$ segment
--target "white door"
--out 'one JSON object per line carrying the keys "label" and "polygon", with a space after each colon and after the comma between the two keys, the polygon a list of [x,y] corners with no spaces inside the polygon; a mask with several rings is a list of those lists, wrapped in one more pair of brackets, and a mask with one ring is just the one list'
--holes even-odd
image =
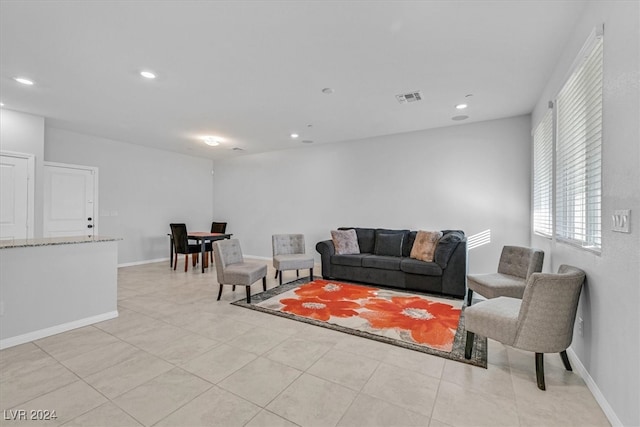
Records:
{"label": "white door", "polygon": [[84,235],[93,236],[97,233],[97,219],[95,215],[97,211],[97,168],[75,165],[71,165],[45,162],[44,171],[44,237],[80,236]]}
{"label": "white door", "polygon": [[34,156],[28,154],[1,152],[0,157],[0,239],[16,239],[33,237],[33,214],[34,186],[32,178],[33,174]]}

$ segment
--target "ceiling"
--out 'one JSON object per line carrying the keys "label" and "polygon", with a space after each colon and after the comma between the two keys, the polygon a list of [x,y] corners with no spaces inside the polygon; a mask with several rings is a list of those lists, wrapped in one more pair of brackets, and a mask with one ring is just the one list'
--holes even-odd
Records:
{"label": "ceiling", "polygon": [[[219,159],[273,150],[311,146],[300,141],[323,144],[527,114],[531,112],[584,6],[586,1],[482,1],[55,1],[0,1],[0,100],[5,108],[46,117],[47,126],[213,159]],[[400,105],[395,95],[420,90],[423,100]],[[211,134],[225,139],[217,148],[205,145],[200,138]],[[20,75],[34,80],[34,86],[23,86],[12,79]],[[142,78],[139,73],[149,69],[158,75],[154,81]],[[455,104],[468,102],[467,110],[456,110]],[[469,115],[465,121],[451,120],[456,115]],[[322,93],[323,88],[333,88],[332,94]]]}

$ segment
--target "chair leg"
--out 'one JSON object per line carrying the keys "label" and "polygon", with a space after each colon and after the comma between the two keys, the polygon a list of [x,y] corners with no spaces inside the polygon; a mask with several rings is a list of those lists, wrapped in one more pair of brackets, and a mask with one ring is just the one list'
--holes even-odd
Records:
{"label": "chair leg", "polygon": [[251,296],[250,287],[248,284],[246,287],[246,295],[247,303],[251,303]]}
{"label": "chair leg", "polygon": [[220,284],[217,300],[219,301],[220,300],[223,288],[223,284]]}
{"label": "chair leg", "polygon": [[233,285],[232,287],[232,291],[235,291],[236,287],[236,285]]}
{"label": "chair leg", "polygon": [[278,274],[279,272],[277,269],[275,273],[274,279],[277,279],[278,278]]}
{"label": "chair leg", "polygon": [[566,350],[563,350],[560,354],[561,357],[565,368],[568,371],[572,371],[572,368],[567,355]]}
{"label": "chair leg", "polygon": [[263,290],[264,291],[268,290],[267,289],[266,284],[266,276],[262,278]]}
{"label": "chair leg", "polygon": [[546,390],[545,386],[544,373],[544,353],[535,353],[536,376],[538,388],[541,390]]}
{"label": "chair leg", "polygon": [[310,275],[309,280],[312,281],[313,281],[313,268],[310,268]]}
{"label": "chair leg", "polygon": [[279,284],[280,286],[283,284],[283,280],[282,278],[283,274],[282,270],[279,275]]}
{"label": "chair leg", "polygon": [[299,277],[299,271],[297,268],[296,272],[296,276]]}
{"label": "chair leg", "polygon": [[470,359],[471,357],[473,347],[474,335],[475,335],[473,332],[467,331],[466,334],[465,355],[464,353],[465,359]]}
{"label": "chair leg", "polygon": [[178,255],[176,252],[174,256],[173,270],[175,271],[177,266],[178,259]]}
{"label": "chair leg", "polygon": [[187,272],[188,270],[188,263],[189,255],[187,254],[185,254],[185,266],[184,271]]}
{"label": "chair leg", "polygon": [[467,306],[471,306],[472,300],[473,291],[470,289],[468,289],[467,294]]}

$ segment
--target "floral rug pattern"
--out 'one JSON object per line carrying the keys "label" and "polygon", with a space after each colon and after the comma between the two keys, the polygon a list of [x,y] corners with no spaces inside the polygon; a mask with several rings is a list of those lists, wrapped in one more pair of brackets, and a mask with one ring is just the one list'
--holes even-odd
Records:
{"label": "floral rug pattern", "polygon": [[465,340],[462,301],[422,294],[402,292],[385,288],[318,279],[310,282],[303,278],[252,296],[252,303],[248,305],[243,298],[233,304],[356,335],[361,336],[479,366],[486,367],[486,339],[476,337],[472,359],[466,360],[463,356]]}

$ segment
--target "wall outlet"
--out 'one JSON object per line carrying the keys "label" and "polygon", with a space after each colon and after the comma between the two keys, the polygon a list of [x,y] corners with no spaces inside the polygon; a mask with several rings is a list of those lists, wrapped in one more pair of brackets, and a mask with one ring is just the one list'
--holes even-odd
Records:
{"label": "wall outlet", "polygon": [[579,316],[577,325],[578,327],[578,332],[579,336],[583,337],[584,335],[584,323],[582,318],[580,317]]}

